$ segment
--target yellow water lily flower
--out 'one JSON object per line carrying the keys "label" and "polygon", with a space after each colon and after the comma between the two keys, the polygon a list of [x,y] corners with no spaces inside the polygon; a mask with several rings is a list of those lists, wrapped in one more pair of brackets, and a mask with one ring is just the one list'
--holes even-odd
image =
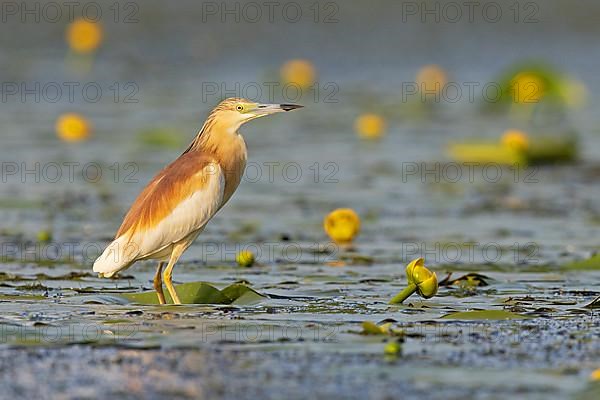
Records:
{"label": "yellow water lily flower", "polygon": [[504,132],[501,139],[501,142],[503,145],[518,151],[526,151],[530,146],[528,135],[524,132],[520,130],[514,129],[509,129]]}
{"label": "yellow water lily flower", "polygon": [[599,368],[595,370],[590,374],[590,379],[594,381],[600,381],[600,368]]}
{"label": "yellow water lily flower", "polygon": [[390,304],[400,304],[411,295],[416,292],[419,296],[427,299],[432,297],[437,293],[438,285],[437,275],[425,267],[423,258],[419,258],[412,261],[407,265],[406,270],[408,284],[406,288],[395,296],[390,302]]}
{"label": "yellow water lily flower", "polygon": [[60,116],[56,121],[55,128],[57,136],[63,140],[69,142],[75,142],[85,140],[90,136],[91,130],[91,126],[87,119],[80,115],[75,113],[68,113]]}
{"label": "yellow water lily flower", "polygon": [[239,252],[238,252],[236,256],[236,261],[239,266],[244,267],[250,267],[254,264],[255,260],[255,256],[254,256],[253,252],[252,252],[248,250],[243,250]]}
{"label": "yellow water lily flower", "polygon": [[448,81],[447,73],[441,66],[433,64],[429,65],[426,65],[419,69],[416,78],[417,83],[420,91],[427,93],[440,93]]}
{"label": "yellow water lily flower", "polygon": [[327,234],[334,242],[342,244],[351,242],[359,232],[360,228],[360,219],[358,215],[354,210],[347,208],[341,208],[333,211],[326,216],[323,223],[324,229]]}
{"label": "yellow water lily flower", "polygon": [[88,21],[82,18],[79,18],[72,22],[67,28],[66,37],[68,43],[71,49],[80,53],[90,53],[96,50],[102,42],[103,32],[100,24]]}
{"label": "yellow water lily flower", "polygon": [[436,294],[438,289],[438,283],[436,274],[425,267],[423,258],[419,258],[414,260],[406,266],[407,279],[409,283],[414,283],[417,287],[417,292],[421,297],[430,298]]}
{"label": "yellow water lily flower", "polygon": [[358,134],[361,138],[368,139],[377,139],[381,138],[386,128],[386,124],[383,118],[376,114],[363,114],[356,119],[355,124],[355,128]]}
{"label": "yellow water lily flower", "polygon": [[314,84],[316,80],[316,69],[310,61],[301,59],[295,59],[287,62],[282,66],[280,72],[282,81],[287,84],[294,84],[299,86],[303,89],[307,88]]}
{"label": "yellow water lily flower", "polygon": [[510,82],[510,89],[513,101],[517,103],[537,103],[544,97],[546,90],[546,85],[544,80],[537,74],[530,72],[521,72],[513,77]]}

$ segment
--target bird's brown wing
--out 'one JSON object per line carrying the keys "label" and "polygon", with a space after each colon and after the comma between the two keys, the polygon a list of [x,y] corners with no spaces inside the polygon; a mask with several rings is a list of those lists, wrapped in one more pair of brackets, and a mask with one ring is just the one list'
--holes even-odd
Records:
{"label": "bird's brown wing", "polygon": [[160,171],[143,190],[132,205],[116,235],[115,239],[123,235],[146,231],[157,225],[175,210],[177,206],[197,192],[202,191],[214,174],[220,173],[218,165],[213,158],[205,154],[197,152],[189,152],[184,154]]}

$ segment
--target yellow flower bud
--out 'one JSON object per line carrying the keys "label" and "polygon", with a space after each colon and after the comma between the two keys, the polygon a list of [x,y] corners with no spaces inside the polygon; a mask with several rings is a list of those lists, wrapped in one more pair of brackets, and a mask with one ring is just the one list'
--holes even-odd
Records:
{"label": "yellow flower bud", "polygon": [[419,86],[419,90],[425,93],[441,93],[448,81],[448,77],[444,69],[437,65],[426,65],[417,72],[416,81]]}
{"label": "yellow flower bud", "polygon": [[102,42],[103,34],[101,26],[99,24],[88,21],[84,19],[80,18],[71,23],[68,27],[66,34],[67,41],[70,47],[75,51],[81,53],[90,53],[96,50]]}
{"label": "yellow flower bud", "polygon": [[522,131],[514,129],[509,129],[503,133],[501,140],[502,144],[517,151],[526,151],[529,147],[529,139],[526,133]]}
{"label": "yellow flower bud", "polygon": [[74,142],[85,140],[90,136],[91,128],[90,124],[83,116],[73,113],[68,113],[60,116],[56,121],[55,128],[58,137],[65,141]]}
{"label": "yellow flower bud", "polygon": [[437,293],[438,287],[438,283],[436,274],[425,267],[423,258],[419,258],[414,260],[407,266],[406,270],[408,282],[417,285],[417,293],[424,298],[431,298]]}
{"label": "yellow flower bud", "polygon": [[363,114],[356,119],[355,124],[355,128],[359,136],[364,139],[377,139],[381,138],[386,128],[385,120],[380,116],[376,114]]}
{"label": "yellow flower bud", "polygon": [[385,354],[389,356],[395,356],[401,354],[402,350],[402,348],[401,344],[395,341],[390,341],[392,342],[387,343],[384,348],[384,354]]}
{"label": "yellow flower bud", "polygon": [[333,211],[326,216],[323,223],[324,229],[332,240],[338,243],[350,243],[358,233],[360,229],[360,218],[354,210],[347,208],[341,208]]}
{"label": "yellow flower bud", "polygon": [[423,258],[419,258],[410,262],[406,268],[407,280],[408,286],[390,300],[389,304],[400,304],[415,292],[420,296],[424,298],[431,298],[437,293],[438,287],[438,283],[436,274],[425,267]]}
{"label": "yellow flower bud", "polygon": [[254,255],[251,251],[247,250],[244,250],[239,252],[236,256],[236,261],[240,267],[250,267],[254,264],[255,260],[255,256]]}
{"label": "yellow flower bud", "polygon": [[280,72],[282,80],[285,84],[292,84],[297,85],[304,90],[314,84],[316,79],[316,71],[311,62],[301,59],[287,61],[282,67]]}
{"label": "yellow flower bud", "polygon": [[525,71],[514,76],[510,82],[510,89],[513,99],[516,103],[537,103],[544,97],[546,90],[546,84],[542,77],[538,73]]}

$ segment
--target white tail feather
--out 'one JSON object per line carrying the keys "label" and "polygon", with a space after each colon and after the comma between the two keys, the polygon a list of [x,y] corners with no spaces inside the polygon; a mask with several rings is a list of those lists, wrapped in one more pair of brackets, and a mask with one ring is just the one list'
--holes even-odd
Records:
{"label": "white tail feather", "polygon": [[140,249],[133,243],[129,241],[127,235],[123,235],[115,240],[107,246],[103,253],[95,260],[93,267],[93,271],[98,273],[102,277],[111,277],[118,272],[130,266],[136,259]]}

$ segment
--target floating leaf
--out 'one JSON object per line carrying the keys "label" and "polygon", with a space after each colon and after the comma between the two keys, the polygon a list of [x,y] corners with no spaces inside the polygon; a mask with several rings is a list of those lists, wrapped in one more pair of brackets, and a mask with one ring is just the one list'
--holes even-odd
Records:
{"label": "floating leaf", "polygon": [[531,318],[525,315],[519,314],[504,310],[474,310],[472,311],[456,312],[448,314],[443,316],[442,319],[469,320],[502,320],[525,319]]}
{"label": "floating leaf", "polygon": [[439,281],[439,286],[455,286],[453,285],[472,287],[487,286],[489,285],[488,281],[492,279],[487,276],[477,273],[469,273],[458,278],[454,279],[450,279],[452,274],[450,272],[440,283]]}
{"label": "floating leaf", "polygon": [[264,300],[265,296],[257,292],[253,289],[245,285],[237,283],[238,284],[233,284],[223,289],[221,292],[223,294],[231,300],[231,304],[238,305],[249,305],[258,303]]}
{"label": "floating leaf", "polygon": [[451,158],[459,162],[468,163],[485,164],[492,163],[509,166],[517,166],[524,167],[528,165],[536,165],[563,162],[571,162],[577,158],[577,141],[573,132],[560,132],[561,137],[554,137],[547,133],[536,135],[535,140],[531,142],[526,150],[517,150],[513,147],[499,143],[489,142],[491,143],[477,141],[469,142],[453,143],[449,145],[447,151]]}
{"label": "floating leaf", "polygon": [[584,270],[589,269],[591,270],[600,269],[600,254],[594,254],[593,256],[587,259],[574,261],[565,265],[566,268],[571,269],[577,269]]}
{"label": "floating leaf", "polygon": [[527,161],[523,152],[514,149],[501,144],[493,143],[468,142],[466,143],[455,143],[448,146],[448,153],[452,159],[458,162],[469,163],[478,163],[483,164],[492,163],[511,166],[514,165],[525,166]]}
{"label": "floating leaf", "polygon": [[[183,304],[230,304],[243,305],[254,304],[264,299],[265,297],[252,289],[242,284],[234,284],[220,290],[211,285],[204,282],[192,282],[174,286]],[[140,293],[130,293],[121,295],[132,302],[142,304],[159,304],[157,295],[155,291],[149,291]],[[167,290],[164,291],[166,303],[172,303],[171,297]]]}

